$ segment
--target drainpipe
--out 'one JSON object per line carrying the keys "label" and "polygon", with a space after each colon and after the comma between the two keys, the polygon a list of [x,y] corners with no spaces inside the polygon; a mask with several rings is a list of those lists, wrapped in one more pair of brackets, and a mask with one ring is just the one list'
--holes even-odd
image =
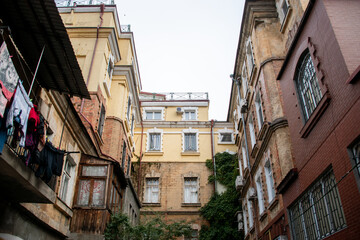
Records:
{"label": "drainpipe", "polygon": [[[140,149],[139,164],[138,181],[138,197],[140,196],[141,182],[141,167],[142,153],[143,155],[142,151],[143,137],[143,122],[141,118],[141,138]],[[141,101],[139,105],[140,109],[141,107]]]}
{"label": "drainpipe", "polygon": [[214,170],[213,168],[214,178],[214,193],[218,192],[217,191],[216,182],[216,163],[214,155],[214,136],[213,131],[214,121],[212,118],[211,123],[211,151],[213,164]]}
{"label": "drainpipe", "polygon": [[[86,82],[86,86],[88,86],[92,70],[94,60],[97,47],[98,43],[99,35],[99,31],[102,26],[103,22],[103,17],[105,5],[103,4],[101,4],[100,7],[100,22],[98,26],[97,27],[97,31],[95,44],[90,65],[88,73],[87,81]],[[82,113],[84,105],[84,99],[82,99],[82,101],[80,109],[80,113]]]}

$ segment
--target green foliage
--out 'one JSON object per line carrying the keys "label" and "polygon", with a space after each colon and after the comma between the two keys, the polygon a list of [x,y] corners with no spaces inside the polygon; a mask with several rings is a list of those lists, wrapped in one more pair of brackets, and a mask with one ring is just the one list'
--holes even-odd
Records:
{"label": "green foliage", "polygon": [[105,231],[105,240],[168,240],[172,240],[178,237],[183,236],[189,237],[191,233],[191,229],[190,225],[183,222],[177,222],[166,224],[160,217],[156,217],[147,219],[137,226],[133,226],[130,224],[127,215],[121,214],[111,215],[111,219]]}
{"label": "green foliage", "polygon": [[[210,226],[202,226],[200,233],[200,240],[218,240],[237,239],[241,239],[241,235],[238,231],[235,213],[241,210],[241,206],[239,200],[240,195],[235,188],[235,181],[237,174],[237,157],[225,152],[215,154],[216,166],[216,180],[228,188],[222,195],[214,194],[206,205],[200,209],[201,215],[209,222]],[[206,165],[209,169],[213,170],[213,164],[211,160],[207,160]],[[209,176],[209,182],[210,182],[215,180],[214,176]]]}
{"label": "green foliage", "polygon": [[[216,180],[222,184],[227,187],[234,186],[234,183],[238,172],[237,169],[237,156],[226,152],[222,152],[224,153],[218,153],[215,155],[216,169]],[[206,166],[213,172],[214,168],[213,163],[211,159],[210,159],[206,161]],[[210,183],[211,182],[214,182],[215,178],[214,175],[210,175],[208,179]]]}

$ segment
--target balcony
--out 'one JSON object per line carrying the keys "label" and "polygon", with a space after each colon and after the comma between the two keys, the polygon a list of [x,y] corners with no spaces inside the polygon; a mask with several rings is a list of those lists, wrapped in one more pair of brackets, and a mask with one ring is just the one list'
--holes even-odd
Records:
{"label": "balcony", "polygon": [[102,4],[109,5],[115,5],[114,0],[55,0],[56,6],[59,7],[69,7],[79,5],[98,5]]}
{"label": "balcony", "polygon": [[23,148],[17,146],[15,147],[11,147],[12,136],[10,136],[7,141],[0,156],[0,188],[3,193],[3,196],[9,200],[15,202],[51,203],[55,203],[56,195],[53,189],[49,186],[54,181],[50,181],[49,185],[39,178],[35,176],[35,173],[33,169],[25,165],[24,160],[28,152]]}

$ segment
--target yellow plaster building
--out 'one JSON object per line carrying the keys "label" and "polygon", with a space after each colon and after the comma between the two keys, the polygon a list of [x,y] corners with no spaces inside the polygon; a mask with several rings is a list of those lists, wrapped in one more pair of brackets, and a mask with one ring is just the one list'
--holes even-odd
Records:
{"label": "yellow plaster building", "polygon": [[[235,154],[236,148],[234,144],[234,129],[232,123],[225,122],[209,121],[208,117],[209,101],[207,93],[148,93],[142,92],[140,96],[141,110],[143,122],[135,130],[135,136],[136,153],[140,158],[138,181],[140,188],[139,197],[143,205],[141,212],[142,216],[158,214],[164,216],[166,220],[178,221],[183,220],[191,222],[194,230],[193,237],[197,236],[202,224],[206,224],[199,214],[199,208],[206,204],[214,192],[214,184],[208,184],[208,177],[211,173],[205,165],[206,159],[212,159],[215,153],[227,151]],[[218,185],[216,191],[223,192],[222,186]]]}

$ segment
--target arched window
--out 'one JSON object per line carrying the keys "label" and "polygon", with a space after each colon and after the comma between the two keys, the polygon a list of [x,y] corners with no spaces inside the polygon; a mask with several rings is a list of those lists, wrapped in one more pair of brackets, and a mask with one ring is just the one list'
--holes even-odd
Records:
{"label": "arched window", "polygon": [[310,55],[309,51],[306,51],[302,56],[299,61],[297,66],[297,72],[295,80],[300,102],[301,104],[305,121],[307,121],[315,109],[322,97],[322,93],[321,93],[318,80],[316,76],[316,73],[313,62]]}

